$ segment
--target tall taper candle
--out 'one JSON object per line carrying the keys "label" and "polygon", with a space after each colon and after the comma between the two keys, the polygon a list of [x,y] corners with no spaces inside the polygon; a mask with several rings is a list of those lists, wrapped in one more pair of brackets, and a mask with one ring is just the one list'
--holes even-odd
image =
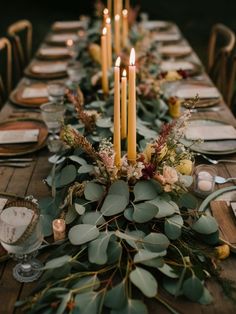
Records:
{"label": "tall taper candle", "polygon": [[122,46],[125,47],[127,46],[128,36],[128,12],[125,8],[122,12]]}
{"label": "tall taper candle", "polygon": [[127,137],[127,74],[125,69],[124,69],[122,74],[121,85],[121,138],[124,139]]}
{"label": "tall taper candle", "polygon": [[115,34],[114,43],[114,49],[116,54],[119,55],[120,53],[120,48],[121,50],[120,43],[120,15],[116,14],[118,15],[115,15],[114,28],[115,33],[114,36]]}
{"label": "tall taper candle", "polygon": [[112,36],[111,23],[111,19],[108,17],[106,20],[107,36],[107,48],[108,52],[107,50],[108,56],[108,68],[110,69],[112,66]]}
{"label": "tall taper candle", "polygon": [[112,0],[107,0],[107,7],[110,15],[111,17],[112,11]]}
{"label": "tall taper candle", "polygon": [[103,11],[103,27],[105,27],[106,21],[106,20],[109,16],[109,11],[106,7]]}
{"label": "tall taper candle", "polygon": [[108,94],[109,89],[108,82],[108,73],[107,56],[107,30],[104,26],[102,33],[101,40],[101,51],[102,69],[102,89],[104,94]]}
{"label": "tall taper candle", "polygon": [[129,73],[128,96],[129,94],[128,101],[128,151],[127,153],[128,157],[128,161],[135,163],[136,161],[136,76],[135,55],[135,51],[133,47],[131,50],[130,56]]}
{"label": "tall taper candle", "polygon": [[121,133],[120,126],[120,57],[118,57],[115,63],[114,72],[114,126],[113,141],[115,156],[115,164],[118,168],[120,166],[121,152],[121,138],[120,131]]}

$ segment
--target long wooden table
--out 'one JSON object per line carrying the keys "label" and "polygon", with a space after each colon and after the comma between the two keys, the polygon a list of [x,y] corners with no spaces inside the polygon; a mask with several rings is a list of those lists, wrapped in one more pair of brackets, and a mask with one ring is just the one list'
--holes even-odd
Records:
{"label": "long wooden table", "polygon": [[[0,192],[12,193],[23,196],[32,195],[38,199],[49,195],[50,191],[46,184],[43,181],[51,169],[51,164],[47,161],[50,154],[46,147],[40,151],[30,155],[34,158],[29,167],[20,169],[21,168],[0,167]],[[205,313],[210,314],[235,313],[236,305],[229,300],[223,293],[221,287],[212,278],[206,283],[214,298],[214,302],[210,305],[206,306],[193,303],[182,298],[176,300],[167,293],[163,291],[160,292],[163,298],[170,304],[180,313],[190,313],[194,314]],[[22,284],[16,281],[12,275],[12,269],[15,263],[11,258],[5,262],[0,264],[0,313],[6,314],[15,313],[21,313],[20,309],[14,310],[14,302],[29,295],[35,285],[34,283]],[[194,117],[218,119],[222,120],[236,126],[236,121],[227,106],[221,101],[222,110],[217,112],[193,113]],[[40,117],[39,113],[31,111],[27,112],[23,112],[19,109],[8,102],[3,108],[0,114],[0,122],[11,117]],[[229,258],[222,262],[222,275],[226,278],[233,280],[236,284],[236,258],[233,253]],[[218,174],[227,177],[229,176],[236,177],[236,168],[235,164],[221,164],[216,165]],[[147,302],[150,313],[158,313],[162,314],[170,312],[163,305],[152,299]],[[203,79],[210,80],[205,73]],[[236,154],[229,157],[236,159]],[[229,183],[221,186],[221,187],[229,185]],[[193,52],[193,56],[196,60],[196,57]]]}

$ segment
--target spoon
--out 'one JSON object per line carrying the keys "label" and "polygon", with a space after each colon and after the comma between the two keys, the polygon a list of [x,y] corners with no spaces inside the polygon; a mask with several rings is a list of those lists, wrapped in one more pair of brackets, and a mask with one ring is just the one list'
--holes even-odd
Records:
{"label": "spoon", "polygon": [[221,184],[231,181],[236,180],[236,178],[224,178],[220,176],[216,176],[215,178],[215,182],[219,184]]}
{"label": "spoon", "polygon": [[213,164],[216,164],[224,162],[227,163],[236,163],[236,160],[230,159],[221,159],[215,160],[201,153],[195,153],[196,156],[201,156],[208,161]]}

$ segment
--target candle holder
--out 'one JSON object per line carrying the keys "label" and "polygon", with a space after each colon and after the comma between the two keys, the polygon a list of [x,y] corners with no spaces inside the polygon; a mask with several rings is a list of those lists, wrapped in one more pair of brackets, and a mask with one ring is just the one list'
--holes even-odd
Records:
{"label": "candle holder", "polygon": [[196,167],[194,171],[194,191],[196,195],[202,198],[204,198],[213,192],[215,187],[215,178],[217,174],[217,171],[215,167],[209,165],[201,164]]}

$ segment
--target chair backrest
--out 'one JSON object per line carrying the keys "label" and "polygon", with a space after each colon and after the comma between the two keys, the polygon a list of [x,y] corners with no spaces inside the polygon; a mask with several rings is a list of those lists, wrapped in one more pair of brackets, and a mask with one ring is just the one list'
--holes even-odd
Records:
{"label": "chair backrest", "polygon": [[235,107],[236,89],[236,50],[232,56],[231,57],[228,66],[228,88],[226,100],[227,105],[229,106],[231,110],[235,112],[235,110],[236,108],[232,108],[233,106]]}
{"label": "chair backrest", "polygon": [[0,59],[1,63],[0,66],[1,70],[0,75],[0,99],[2,103],[6,100],[11,90],[12,86],[12,50],[10,41],[7,38],[3,37],[4,38],[0,38]]}
{"label": "chair backrest", "polygon": [[30,60],[31,56],[32,48],[32,24],[27,20],[20,20],[9,26],[7,31],[9,36],[14,40],[14,43],[16,47],[16,51],[18,55],[17,57],[20,59],[21,64],[23,68],[27,65]]}
{"label": "chair backrest", "polygon": [[226,98],[228,89],[227,82],[228,82],[227,77],[227,63],[235,45],[235,35],[233,31],[225,25],[221,24],[215,24],[212,28],[209,41],[208,52],[208,60],[207,69],[210,76],[214,82],[221,92],[224,98]]}

